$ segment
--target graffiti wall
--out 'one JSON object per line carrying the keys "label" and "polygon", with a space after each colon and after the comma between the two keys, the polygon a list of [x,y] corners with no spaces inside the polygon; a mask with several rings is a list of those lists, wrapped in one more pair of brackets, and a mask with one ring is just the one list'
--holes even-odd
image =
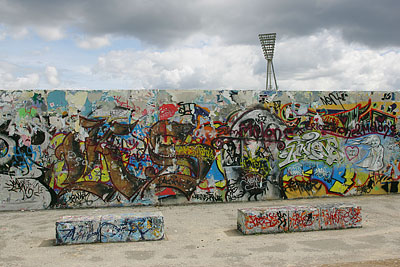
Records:
{"label": "graffiti wall", "polygon": [[400,94],[383,92],[298,92],[232,91],[133,90],[126,91],[0,91],[0,210],[160,204],[174,203],[243,201],[287,198],[397,193],[399,189],[400,169],[400,139],[398,122]]}

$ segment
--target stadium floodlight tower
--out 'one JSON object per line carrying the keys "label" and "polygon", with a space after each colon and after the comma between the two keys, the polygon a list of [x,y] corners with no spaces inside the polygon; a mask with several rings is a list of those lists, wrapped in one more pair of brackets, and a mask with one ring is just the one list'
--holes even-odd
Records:
{"label": "stadium floodlight tower", "polygon": [[267,69],[266,86],[266,90],[272,90],[272,76],[273,74],[275,89],[273,90],[278,90],[278,89],[274,68],[273,63],[272,61],[274,53],[275,43],[276,37],[276,33],[270,33],[268,34],[259,34],[259,37],[264,55],[264,56],[267,61]]}

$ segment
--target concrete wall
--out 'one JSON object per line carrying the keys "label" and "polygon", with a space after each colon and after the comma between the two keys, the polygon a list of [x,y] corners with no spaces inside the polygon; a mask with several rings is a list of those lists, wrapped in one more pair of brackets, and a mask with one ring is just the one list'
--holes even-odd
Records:
{"label": "concrete wall", "polygon": [[242,201],[281,198],[397,193],[399,189],[400,165],[398,123],[400,94],[383,92],[302,92],[220,91],[143,90],[136,91],[2,91],[0,99],[1,116],[0,127],[0,210],[99,206],[140,205],[163,203]]}

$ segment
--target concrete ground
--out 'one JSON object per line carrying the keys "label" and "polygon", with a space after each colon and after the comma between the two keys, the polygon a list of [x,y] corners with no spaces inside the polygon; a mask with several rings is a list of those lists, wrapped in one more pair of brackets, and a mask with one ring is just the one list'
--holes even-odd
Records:
{"label": "concrete ground", "polygon": [[[211,204],[203,204],[180,206],[112,208],[29,211],[0,212],[0,266],[180,266],[389,266],[400,266],[400,193],[399,195],[309,199]],[[244,236],[236,230],[237,209],[246,207],[330,203],[335,202],[354,203],[362,206],[363,228],[354,229]],[[161,211],[165,217],[166,238],[161,241],[92,244],[61,246],[55,246],[55,221],[60,217],[66,215],[98,215],[128,213],[142,211]]]}

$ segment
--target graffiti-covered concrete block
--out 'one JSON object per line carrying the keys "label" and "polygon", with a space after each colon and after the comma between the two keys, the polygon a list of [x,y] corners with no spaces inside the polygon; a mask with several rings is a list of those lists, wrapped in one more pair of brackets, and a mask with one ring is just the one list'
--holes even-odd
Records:
{"label": "graffiti-covered concrete block", "polygon": [[112,215],[102,216],[100,228],[101,238],[101,242],[125,242],[129,241],[152,240],[161,240],[164,236],[164,220],[161,212],[148,212],[146,213],[141,213],[117,215]]}
{"label": "graffiti-covered concrete block", "polygon": [[272,233],[276,233],[283,232],[288,230],[288,211],[287,207],[268,207],[264,208],[255,208],[239,209],[237,221],[238,229],[245,234]]}
{"label": "graffiti-covered concrete block", "polygon": [[361,213],[361,207],[353,204],[325,204],[317,206],[312,205],[308,206],[291,206],[277,207],[255,208],[239,209],[237,220],[238,229],[245,234],[269,233],[273,233],[297,231],[309,231],[333,229],[339,229],[361,227],[362,220]]}
{"label": "graffiti-covered concrete block", "polygon": [[335,203],[335,204],[319,205],[320,213],[320,219],[321,229],[339,229],[348,228],[361,227],[362,225],[361,207],[354,204],[342,204]]}
{"label": "graffiti-covered concrete block", "polygon": [[320,220],[319,215],[320,211],[319,208],[311,206],[291,206],[287,207],[288,211],[288,220],[289,224],[288,227],[288,231],[311,231],[320,229]]}
{"label": "graffiti-covered concrete block", "polygon": [[56,244],[72,244],[89,243],[93,243],[100,242],[100,238],[99,229],[100,224],[101,216],[63,216],[60,220],[56,222]]}
{"label": "graffiti-covered concrete block", "polygon": [[122,242],[148,240],[159,240],[164,238],[164,219],[161,212],[144,212],[142,213],[116,215],[92,216],[65,216],[56,222],[56,236],[57,244],[69,244],[92,243],[100,242],[104,243],[109,242]]}

